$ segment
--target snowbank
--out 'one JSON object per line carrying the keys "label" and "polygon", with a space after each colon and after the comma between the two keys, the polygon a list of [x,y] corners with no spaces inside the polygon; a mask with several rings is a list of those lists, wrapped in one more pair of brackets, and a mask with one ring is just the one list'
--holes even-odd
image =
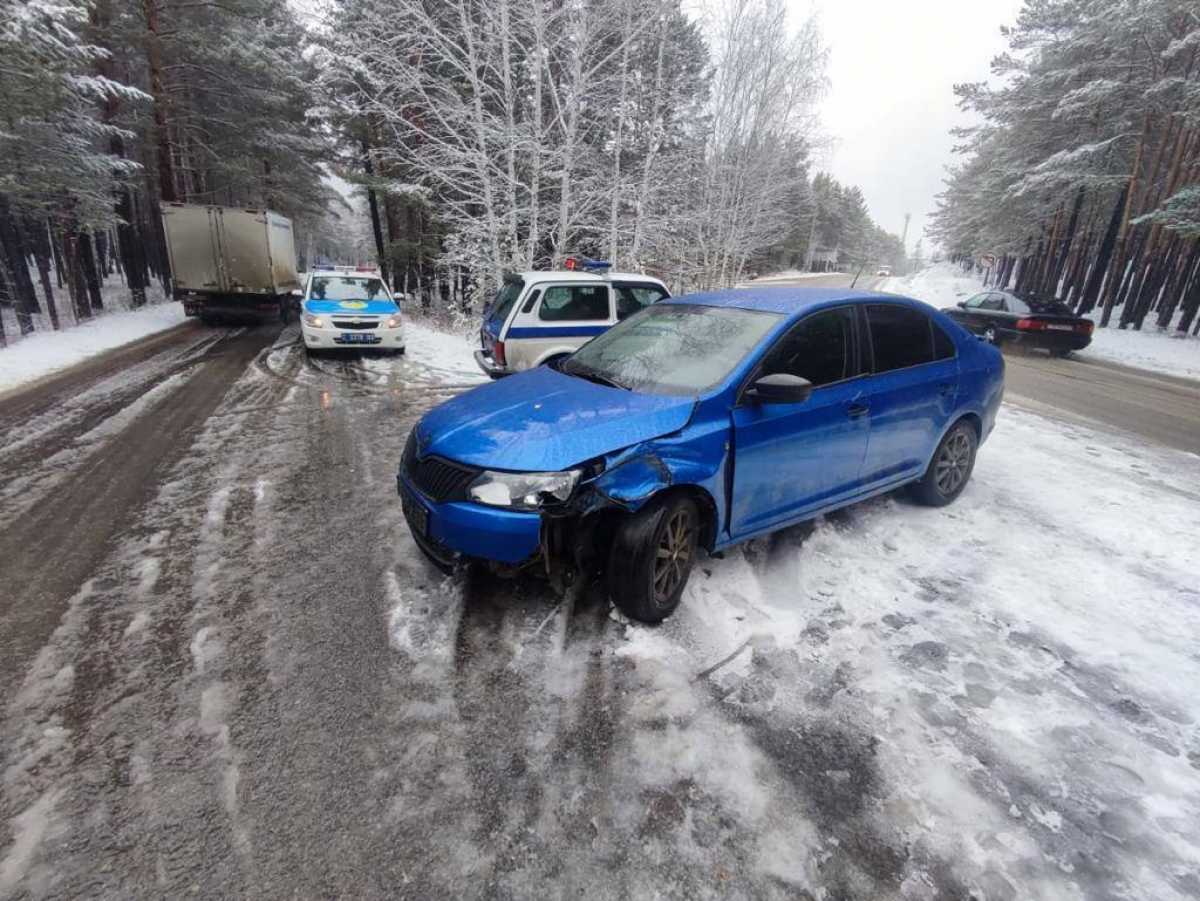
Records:
{"label": "snowbank", "polygon": [[90,321],[56,332],[38,332],[0,350],[0,391],[7,390],[80,362],[100,353],[179,324],[185,320],[182,305],[177,303],[163,303],[134,310],[105,313]]}
{"label": "snowbank", "polygon": [[[1200,338],[1189,336],[1180,339],[1174,329],[1161,333],[1150,323],[1143,331],[1123,330],[1113,327],[1096,329],[1092,344],[1078,355],[1084,359],[1111,362],[1180,377],[1200,379]],[[909,276],[890,278],[881,283],[879,290],[911,296],[925,301],[938,308],[952,306],[984,288],[977,276],[965,274],[954,264],[940,263]]]}

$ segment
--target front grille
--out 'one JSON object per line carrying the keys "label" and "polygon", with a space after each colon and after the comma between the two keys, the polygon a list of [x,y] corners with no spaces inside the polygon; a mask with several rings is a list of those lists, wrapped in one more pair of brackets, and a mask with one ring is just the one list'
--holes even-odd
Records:
{"label": "front grille", "polygon": [[409,436],[402,459],[402,466],[405,473],[412,482],[422,493],[435,502],[442,502],[454,500],[466,500],[466,488],[480,473],[479,469],[462,465],[433,456],[417,460],[415,430]]}
{"label": "front grille", "polygon": [[379,325],[378,321],[351,321],[332,319],[332,325],[336,328],[350,330],[365,330],[376,329]]}

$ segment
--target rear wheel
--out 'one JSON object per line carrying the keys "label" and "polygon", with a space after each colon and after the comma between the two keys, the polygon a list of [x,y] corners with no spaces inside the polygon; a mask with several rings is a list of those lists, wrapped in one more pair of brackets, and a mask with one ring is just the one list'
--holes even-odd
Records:
{"label": "rear wheel", "polygon": [[616,530],[608,562],[607,579],[610,596],[615,604],[629,617],[648,623],[659,623],[676,609],[694,563],[700,530],[699,512],[694,502],[685,495],[673,495],[651,503],[622,522]]}
{"label": "rear wheel", "polygon": [[978,443],[975,429],[970,422],[963,420],[955,424],[942,439],[922,479],[913,485],[912,493],[916,500],[928,506],[943,506],[955,500],[963,490],[972,472]]}

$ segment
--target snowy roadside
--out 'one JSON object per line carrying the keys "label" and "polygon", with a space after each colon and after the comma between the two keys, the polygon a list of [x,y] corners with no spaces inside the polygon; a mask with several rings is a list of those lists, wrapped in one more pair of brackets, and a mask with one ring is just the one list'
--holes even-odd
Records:
{"label": "snowy roadside", "polygon": [[794,281],[818,278],[824,278],[837,273],[825,272],[813,272],[794,270],[786,270],[748,280],[738,285],[738,287],[747,287],[757,285],[768,285],[776,283],[789,283]]}
{"label": "snowy roadside", "polygon": [[[1200,379],[1200,338],[1192,337],[1178,338],[1173,330],[1163,333],[1149,323],[1143,331],[1123,330],[1113,327],[1096,329],[1090,347],[1078,353],[1079,358],[1110,362],[1184,378]],[[886,279],[878,290],[911,296],[941,308],[952,306],[983,289],[982,281],[976,276],[964,274],[960,268],[950,263],[938,263],[909,276]]]}
{"label": "snowy roadside", "polygon": [[160,303],[136,309],[103,313],[93,319],[59,331],[40,331],[0,349],[0,391],[8,390],[81,362],[98,354],[177,325],[185,320],[182,305],[177,303]]}

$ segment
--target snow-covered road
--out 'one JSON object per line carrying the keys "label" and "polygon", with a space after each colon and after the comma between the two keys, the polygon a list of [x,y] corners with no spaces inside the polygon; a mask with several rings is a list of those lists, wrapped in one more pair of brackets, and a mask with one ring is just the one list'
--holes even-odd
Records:
{"label": "snow-covered road", "polygon": [[[465,342],[411,324],[408,357],[306,360],[291,331],[208,333],[76,392],[73,402],[4,422],[0,451],[0,604],[3,776],[0,786],[0,897],[878,898],[1188,898],[1200,895],[1200,551],[1200,458],[1006,407],[963,498],[941,511],[886,497],[702,563],[676,616],[658,629],[622,623],[594,592],[568,612],[538,582],[443,578],[414,548],[394,496],[394,471],[407,430],[425,408],[479,380]],[[138,491],[118,475],[130,458],[142,465]],[[168,422],[161,446],[143,447]]]}

